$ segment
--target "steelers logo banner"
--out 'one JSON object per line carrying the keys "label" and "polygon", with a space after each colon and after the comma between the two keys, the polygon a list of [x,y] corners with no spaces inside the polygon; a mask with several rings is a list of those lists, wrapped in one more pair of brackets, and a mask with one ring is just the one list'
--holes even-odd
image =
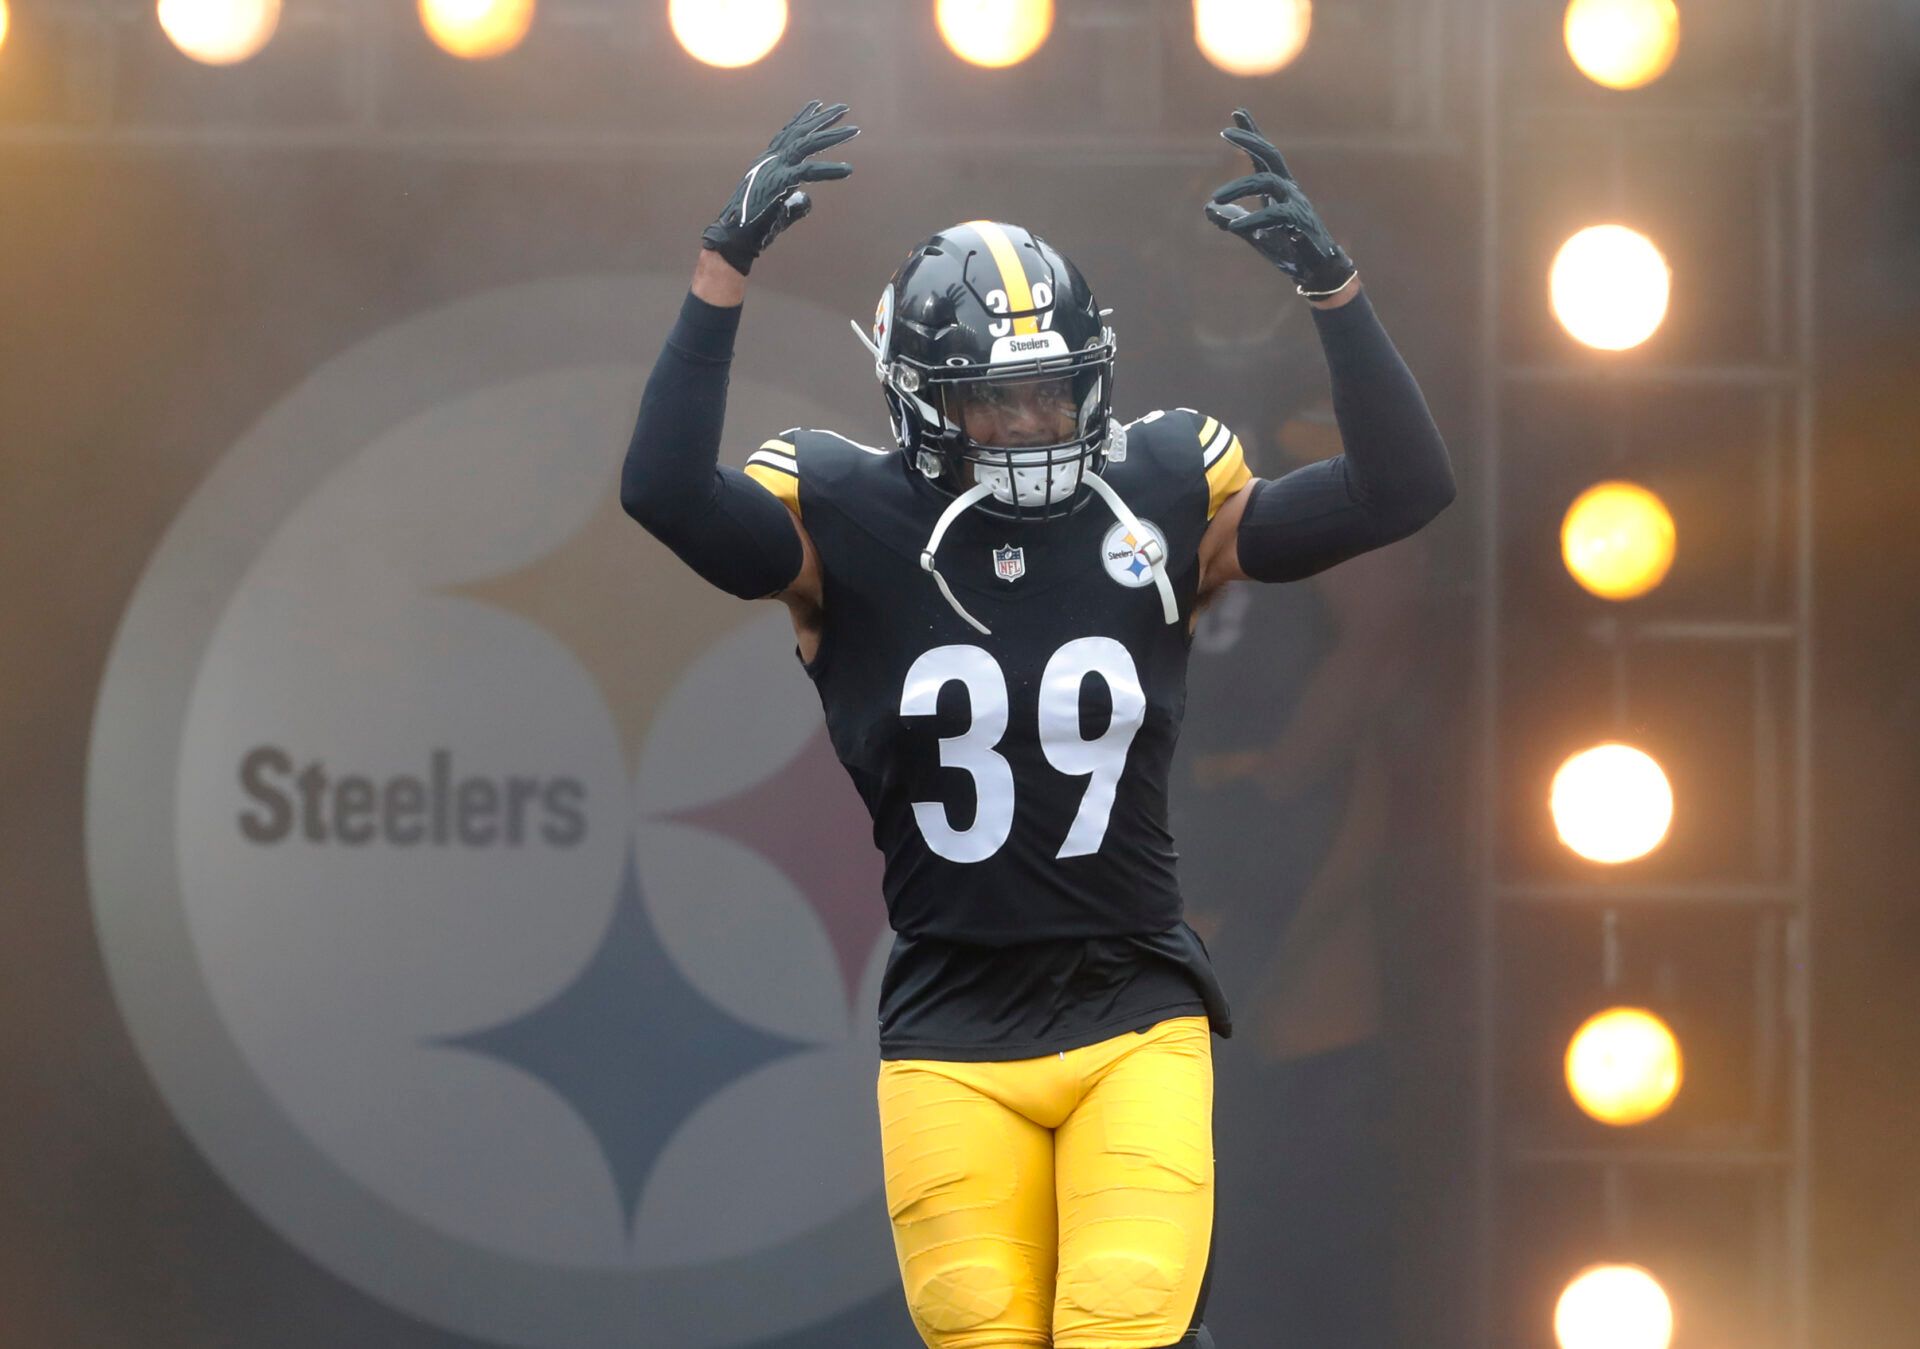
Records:
{"label": "steelers logo banner", "polygon": [[[888,936],[865,812],[831,753],[784,614],[711,591],[621,513],[616,483],[650,352],[684,285],[597,276],[516,286],[468,299],[375,334],[310,374],[227,452],[167,533],[139,583],[112,650],[88,750],[87,849],[96,924],[116,998],[139,1052],[180,1124],[230,1186],[293,1246],[368,1293],[449,1331],[533,1349],[660,1344],[716,1349],[779,1337],[869,1300],[895,1281],[874,1118],[875,1002]],[[752,377],[735,373],[730,417],[759,428],[839,420],[833,410]],[[759,296],[756,322],[789,335],[838,322],[811,305]]]}

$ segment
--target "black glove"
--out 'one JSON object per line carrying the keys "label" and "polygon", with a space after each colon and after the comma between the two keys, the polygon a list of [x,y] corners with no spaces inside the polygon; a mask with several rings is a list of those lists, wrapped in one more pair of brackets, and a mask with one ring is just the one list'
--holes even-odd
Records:
{"label": "black glove", "polygon": [[716,252],[743,276],[776,235],[811,210],[811,199],[797,184],[843,178],[851,174],[851,166],[843,162],[805,163],[808,157],[852,138],[860,132],[858,126],[832,127],[849,109],[844,103],[826,107],[814,99],[770,140],[767,152],[750,167],[717,220],[702,232],[703,247]]}
{"label": "black glove", "polygon": [[[1289,172],[1277,148],[1260,131],[1244,107],[1233,114],[1235,126],[1222,131],[1222,138],[1248,152],[1257,172],[1228,183],[1215,190],[1205,208],[1206,217],[1221,228],[1250,242],[1263,256],[1296,281],[1299,293],[1316,296],[1336,291],[1355,275],[1357,269],[1342,248],[1336,243]],[[1262,203],[1252,211],[1230,203],[1257,194]]]}

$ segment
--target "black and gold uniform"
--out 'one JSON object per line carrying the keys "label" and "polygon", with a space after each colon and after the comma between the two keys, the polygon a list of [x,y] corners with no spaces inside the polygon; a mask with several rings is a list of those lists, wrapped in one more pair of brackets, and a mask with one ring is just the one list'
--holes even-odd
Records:
{"label": "black and gold uniform", "polygon": [[[1246,577],[1291,580],[1412,531],[1452,496],[1450,468],[1419,394],[1363,298],[1315,316],[1326,345],[1346,455],[1252,487],[1239,440],[1215,418],[1179,408],[1120,425],[1111,410],[1114,334],[1077,269],[1043,241],[1016,226],[972,220],[921,243],[888,283],[867,342],[891,415],[894,446],[871,449],[824,430],[792,430],[762,444],[743,472],[716,464],[738,310],[689,297],[650,380],[622,477],[622,505],[715,586],[748,598],[797,589],[796,621],[820,638],[809,664],[835,749],[871,813],[895,943],[882,984],[878,1096],[888,1209],[907,1307],[933,1349],[1211,1349],[1204,1313],[1214,1194],[1211,1033],[1229,1033],[1228,1009],[1201,941],[1184,921],[1168,815],[1169,769],[1182,718],[1203,537],[1236,493],[1235,562]],[[742,273],[766,241],[810,209],[801,191],[811,152],[843,111],[809,105],[750,170],[708,239]]]}
{"label": "black and gold uniform", "polygon": [[973,512],[958,517],[941,548],[942,573],[990,635],[971,627],[929,582],[919,556],[947,499],[900,455],[866,448],[827,431],[794,430],[764,444],[745,470],[798,514],[819,555],[825,587],[824,633],[808,672],[818,688],[832,742],[873,817],[874,841],[885,857],[884,893],[896,939],[881,991],[881,1051],[884,1058],[1017,1059],[1069,1049],[1172,1016],[1205,1014],[1222,1035],[1230,1031],[1226,1005],[1199,940],[1183,921],[1174,845],[1167,826],[1168,772],[1185,704],[1187,659],[1201,535],[1220,505],[1249,479],[1239,440],[1219,421],[1182,408],[1131,422],[1104,476],[1164,546],[1180,618],[1168,624],[1139,554],[1142,541],[1095,503],[1061,519],[1020,523]]}

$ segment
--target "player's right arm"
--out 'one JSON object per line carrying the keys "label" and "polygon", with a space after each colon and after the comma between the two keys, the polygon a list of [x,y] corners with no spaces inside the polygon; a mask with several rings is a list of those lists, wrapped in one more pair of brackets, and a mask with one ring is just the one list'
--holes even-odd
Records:
{"label": "player's right arm", "polygon": [[781,498],[745,472],[718,464],[732,347],[742,310],[746,280],[715,252],[705,250],[698,259],[690,292],[654,366],[622,469],[621,499],[624,510],[713,586],[742,598],[778,597],[792,608],[797,628],[816,627],[822,590],[817,556],[798,518]]}
{"label": "player's right arm", "polygon": [[775,136],[764,154],[749,168],[720,217],[703,234],[703,247],[689,295],[652,371],[622,471],[622,507],[702,577],[728,593],[746,598],[779,597],[789,604],[803,639],[816,626],[821,594],[819,562],[804,531],[783,500],[743,472],[718,464],[728,375],[751,263],[778,233],[811,209],[801,184],[847,176],[850,165],[808,161],[808,157],[858,134],[855,127],[834,127],[846,110],[843,104],[824,109],[814,101]]}

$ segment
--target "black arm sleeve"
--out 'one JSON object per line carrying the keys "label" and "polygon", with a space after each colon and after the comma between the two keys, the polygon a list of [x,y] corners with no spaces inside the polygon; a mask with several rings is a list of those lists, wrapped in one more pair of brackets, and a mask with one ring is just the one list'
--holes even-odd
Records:
{"label": "black arm sleeve", "polygon": [[1312,310],[1330,371],[1335,415],[1344,453],[1255,485],[1235,536],[1241,570],[1257,580],[1278,582],[1300,579],[1415,532],[1454,500],[1455,484],[1447,451],[1414,378],[1392,344],[1363,291],[1343,307]]}
{"label": "black arm sleeve", "polygon": [[712,306],[689,293],[649,378],[621,476],[621,500],[624,510],[711,584],[742,598],[763,598],[788,586],[799,573],[804,556],[793,518],[780,500],[738,470],[717,465],[733,344],[742,308]]}

